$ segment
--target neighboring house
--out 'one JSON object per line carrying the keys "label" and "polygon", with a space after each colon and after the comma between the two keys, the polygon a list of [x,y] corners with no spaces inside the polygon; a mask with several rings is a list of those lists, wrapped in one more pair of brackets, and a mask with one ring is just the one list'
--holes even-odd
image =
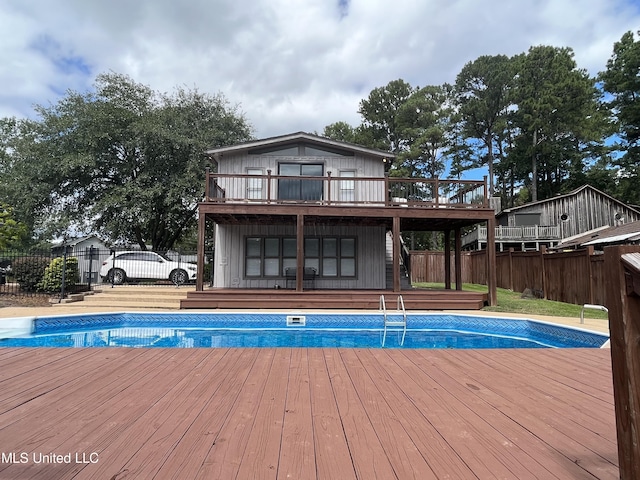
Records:
{"label": "neighboring house", "polygon": [[555,248],[559,250],[574,249],[593,246],[595,250],[602,250],[605,246],[616,245],[640,245],[640,220],[616,226],[599,228],[583,234],[567,238]]}
{"label": "neighboring house", "polygon": [[[401,231],[443,231],[459,240],[462,227],[493,220],[494,212],[487,206],[485,182],[426,179],[406,179],[390,177],[384,172],[393,159],[393,154],[300,132],[206,151],[216,164],[215,173],[207,173],[205,200],[199,204],[199,274],[204,271],[204,241],[206,236],[215,236],[213,289],[204,290],[202,275],[198,280],[196,289],[182,305],[186,308],[232,306],[232,298],[245,298],[244,305],[285,306],[315,306],[301,293],[311,291],[321,306],[337,306],[340,299],[352,298],[350,305],[377,305],[380,294],[387,292],[404,293],[402,282],[407,265],[400,239]],[[353,292],[368,292],[368,300],[358,303]],[[460,291],[457,306],[465,309]],[[461,280],[456,276],[456,288],[461,290]],[[250,296],[240,297],[239,292],[250,292]]]}
{"label": "neighboring house", "polygon": [[[640,220],[640,211],[625,204],[589,185],[585,185],[566,194],[504,210],[496,215],[495,243],[500,251],[512,248],[519,250],[538,250],[541,246],[554,247],[563,240],[601,227],[616,226]],[[479,227],[463,237],[464,249],[482,249],[486,244],[486,227]]]}
{"label": "neighboring house", "polygon": [[[56,243],[52,248],[52,254],[55,256],[63,256],[65,244],[67,248],[67,255],[77,257],[78,263],[81,283],[89,283],[89,278],[91,278],[91,284],[99,282],[98,272],[104,259],[109,255],[109,249],[103,241],[94,235],[73,239],[67,239],[64,243],[61,241]],[[90,251],[91,247],[95,250]]]}

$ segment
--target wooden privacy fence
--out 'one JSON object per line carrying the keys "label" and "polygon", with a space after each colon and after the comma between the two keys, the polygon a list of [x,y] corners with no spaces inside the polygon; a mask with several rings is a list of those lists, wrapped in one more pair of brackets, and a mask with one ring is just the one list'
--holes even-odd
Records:
{"label": "wooden privacy fence", "polygon": [[[411,283],[444,283],[445,279],[445,254],[441,251],[410,251],[411,279]],[[466,253],[462,255],[462,279],[463,283],[473,283],[471,274],[473,270],[471,266],[470,254]],[[455,261],[453,253],[451,256],[451,279],[455,278]]]}
{"label": "wooden privacy fence", "polygon": [[[593,246],[587,249],[569,252],[547,253],[544,249],[533,252],[508,251],[496,253],[496,264],[497,286],[522,293],[527,288],[546,299],[576,304],[604,304],[603,255],[594,253]],[[411,281],[444,283],[444,253],[431,251],[411,251]],[[487,284],[486,251],[462,252],[461,262],[463,283]],[[453,254],[451,259],[452,279],[455,260]]]}

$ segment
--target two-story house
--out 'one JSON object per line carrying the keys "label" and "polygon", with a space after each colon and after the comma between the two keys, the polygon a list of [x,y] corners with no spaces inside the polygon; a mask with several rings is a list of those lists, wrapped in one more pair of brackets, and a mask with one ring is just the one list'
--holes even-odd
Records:
{"label": "two-story house", "polygon": [[[213,172],[206,172],[206,196],[199,206],[199,277],[196,288],[182,304],[182,308],[250,307],[329,307],[377,308],[380,296],[402,294],[408,308],[480,308],[487,297],[461,292],[461,278],[456,269],[455,290],[450,288],[450,278],[445,292],[403,288],[402,277],[409,268],[400,235],[402,231],[443,231],[460,259],[462,227],[484,222],[492,225],[495,213],[487,206],[486,181],[461,181],[389,177],[386,173],[394,154],[300,132],[206,151],[215,163]],[[204,244],[207,236],[215,236],[215,252],[213,260],[213,287],[204,289]],[[488,293],[489,302],[495,302],[495,286]]]}

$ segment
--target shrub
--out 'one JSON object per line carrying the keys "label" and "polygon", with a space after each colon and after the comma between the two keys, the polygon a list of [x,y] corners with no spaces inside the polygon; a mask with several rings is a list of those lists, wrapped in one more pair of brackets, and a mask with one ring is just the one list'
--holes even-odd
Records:
{"label": "shrub", "polygon": [[15,281],[19,284],[21,289],[26,292],[33,292],[37,291],[38,284],[42,281],[44,273],[50,262],[49,257],[33,256],[26,257],[20,257],[13,261],[11,268],[11,274],[15,277]]}
{"label": "shrub", "polygon": [[[60,257],[52,260],[46,268],[42,277],[42,281],[38,285],[38,290],[50,293],[60,292],[62,287],[62,277],[64,262],[64,258]],[[69,257],[66,259],[65,284],[65,288],[67,291],[79,282],[79,276],[78,259],[74,257]]]}

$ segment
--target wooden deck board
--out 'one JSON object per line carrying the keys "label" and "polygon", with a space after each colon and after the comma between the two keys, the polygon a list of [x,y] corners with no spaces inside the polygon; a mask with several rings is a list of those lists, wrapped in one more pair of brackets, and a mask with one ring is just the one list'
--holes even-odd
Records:
{"label": "wooden deck board", "polygon": [[[364,406],[366,400],[360,397],[349,377],[351,373],[355,376],[358,372],[348,372],[337,349],[327,349],[325,353],[325,359],[338,409],[351,455],[357,478],[368,479],[391,479],[396,477],[391,461],[382,444],[381,438],[377,435],[375,427]],[[395,451],[396,444],[393,449],[388,449]]]}
{"label": "wooden deck board", "polygon": [[0,412],[4,412],[57,388],[63,383],[75,380],[73,376],[68,375],[68,371],[74,371],[78,362],[92,357],[90,352],[72,351],[61,350],[56,357],[50,359],[50,364],[56,367],[53,371],[45,372],[39,369],[42,364],[43,357],[20,358],[15,364],[3,364],[3,372],[7,372],[7,377],[3,374],[3,379],[11,376],[11,386],[7,388],[0,403]]}
{"label": "wooden deck board", "polygon": [[[592,458],[594,451],[587,445],[593,442],[597,443],[603,441],[585,428],[577,419],[585,415],[574,405],[579,396],[574,394],[569,397],[564,397],[564,408],[558,407],[553,395],[540,391],[536,392],[530,385],[545,385],[547,392],[554,389],[553,381],[547,380],[532,382],[533,376],[504,376],[502,372],[480,362],[474,362],[473,376],[464,374],[469,359],[473,362],[475,352],[468,352],[473,356],[464,359],[464,363],[443,364],[440,369],[451,374],[456,374],[457,387],[449,387],[452,393],[458,391],[465,399],[465,403],[475,410],[486,406],[484,418],[497,430],[505,435],[511,443],[525,449],[519,442],[522,434],[533,433],[536,438],[543,438],[551,434],[550,439],[542,444],[536,441],[527,443],[526,452],[537,451],[537,457],[545,458],[544,467],[549,470],[549,478],[562,478],[566,473],[566,466],[557,463],[556,456],[563,456],[572,461],[582,458]],[[588,460],[572,469],[570,478],[590,478]],[[516,430],[520,425],[524,430],[517,436],[510,436],[505,432]],[[598,469],[602,463],[608,464],[607,459],[597,459]],[[496,382],[495,378],[505,378],[507,382]],[[567,413],[568,404],[573,404],[574,408]],[[514,421],[518,423],[518,427],[511,425]],[[522,478],[523,473],[519,473],[516,478]],[[605,474],[600,478],[610,478]],[[606,432],[606,426],[602,426]],[[615,430],[611,434],[615,436]]]}
{"label": "wooden deck board", "polygon": [[[0,430],[0,453],[99,453],[98,464],[73,464],[0,463],[0,478],[64,479],[187,478],[359,479],[378,478],[536,478],[609,479],[618,477],[616,438],[609,351],[596,349],[532,350],[231,349],[64,349],[5,349],[0,356]],[[16,402],[20,392],[31,392]]]}
{"label": "wooden deck board", "polygon": [[[459,454],[463,461],[479,478],[489,478],[493,475],[498,478],[525,478],[532,460],[526,452],[511,442],[507,435],[494,427],[488,417],[493,413],[490,408],[477,409],[471,401],[473,396],[460,387],[455,375],[444,370],[456,355],[456,350],[449,354],[444,362],[441,361],[441,352],[433,350],[423,357],[415,355],[399,356],[394,359],[404,375],[402,382],[412,382],[421,389],[417,400],[419,408],[423,411],[426,419],[435,426],[451,447]],[[477,445],[482,445],[483,449],[478,449]],[[456,374],[464,374],[464,370]],[[538,465],[539,471],[544,470]]]}
{"label": "wooden deck board", "polygon": [[[313,431],[317,474],[319,479],[339,478],[348,480],[357,478],[355,470],[351,461],[351,453],[332,385],[323,350],[311,349],[308,352]],[[291,444],[284,447],[291,448]]]}
{"label": "wooden deck board", "polygon": [[276,352],[275,349],[265,349],[258,356],[246,381],[230,413],[215,440],[195,478],[204,479],[221,478],[236,478],[249,439],[251,434],[267,379],[269,375]]}
{"label": "wooden deck board", "polygon": [[[108,448],[116,455],[123,453],[124,470],[131,473],[136,478],[148,478],[157,470],[157,466],[165,463],[176,442],[176,438],[181,438],[182,432],[194,422],[197,414],[202,408],[207,399],[206,392],[217,382],[218,372],[217,367],[221,362],[225,350],[212,350],[210,355],[203,358],[195,358],[189,375],[185,376],[169,391],[155,402],[152,407],[148,410],[129,427],[133,431],[132,435],[144,433],[140,448],[134,452],[126,448],[132,438],[124,435]],[[229,364],[220,366],[230,368]]]}
{"label": "wooden deck board", "polygon": [[198,413],[197,417],[184,433],[164,464],[159,469],[161,478],[179,479],[196,477],[206,457],[215,446],[218,441],[224,441],[219,435],[237,401],[258,356],[259,350],[245,350],[242,355],[236,355],[231,351],[225,355],[224,361],[216,371],[219,381],[212,384],[206,394],[206,403]]}
{"label": "wooden deck board", "polygon": [[249,478],[258,480],[267,479],[275,479],[277,475],[285,410],[288,376],[291,358],[291,349],[276,349],[273,361],[267,377],[265,387],[260,398],[249,438],[238,469],[237,478]]}
{"label": "wooden deck board", "polygon": [[[282,440],[278,444],[286,447],[280,449],[280,455],[278,465],[278,479],[286,479],[311,480],[316,478],[316,463],[313,436],[309,367],[306,349],[292,349],[288,379],[284,422],[282,432]],[[296,448],[286,448],[292,445]]]}
{"label": "wooden deck board", "polygon": [[437,478],[476,479],[476,475],[463,460],[458,452],[452,448],[443,434],[428,418],[430,409],[423,409],[419,399],[423,396],[422,388],[428,389],[433,387],[427,378],[421,378],[420,382],[408,381],[405,373],[392,355],[388,355],[386,351],[380,350],[371,355],[366,351],[360,351],[358,356],[360,360],[389,406],[393,406],[393,411],[415,446],[427,462]]}
{"label": "wooden deck board", "polygon": [[[397,403],[388,401],[384,393],[388,386],[382,385],[384,390],[380,391],[380,383],[375,383],[371,377],[376,375],[376,369],[367,368],[372,365],[364,363],[357,350],[341,350],[340,354],[349,378],[355,389],[366,413],[367,419],[384,445],[386,445],[385,452],[398,478],[415,479],[433,479],[438,478],[435,474],[407,431],[404,423],[400,420],[396,407]],[[370,357],[366,356],[364,360],[365,363]]]}
{"label": "wooden deck board", "polygon": [[477,310],[481,309],[487,300],[487,294],[483,293],[452,290],[412,289],[395,292],[387,290],[307,290],[300,292],[284,289],[235,289],[212,288],[201,291],[189,291],[186,299],[181,299],[181,309],[205,309],[220,308],[236,309],[257,308],[275,309],[286,308],[359,309],[379,310],[380,296],[384,294],[388,306],[394,305],[398,295],[402,295],[407,310],[436,310],[440,309]]}
{"label": "wooden deck board", "polygon": [[[70,451],[85,447],[99,450],[113,459],[114,463],[123,464],[123,471],[129,457],[147,441],[155,426],[153,415],[158,409],[154,408],[176,385],[184,375],[184,371],[172,368],[176,363],[170,350],[159,351],[154,365],[149,365],[139,356],[139,362],[129,360],[126,365],[132,364],[133,368],[143,373],[141,377],[131,379],[122,386],[113,383],[118,381],[117,374],[111,376],[109,388],[120,394],[96,398],[91,388],[87,388],[87,384],[91,385],[91,380],[86,380],[84,389],[80,392],[74,391],[59,399],[55,398],[51,400],[65,408],[38,423],[46,423],[49,434],[37,441],[37,450],[42,451]],[[26,470],[32,472],[39,471],[33,478],[51,478],[46,471],[33,464],[26,464]],[[190,355],[184,355],[181,364],[183,368],[189,369],[198,359],[197,351]],[[83,465],[71,464],[66,466],[70,473],[76,474]],[[161,414],[164,418],[170,418],[172,409],[163,408]],[[93,371],[96,366],[88,364],[87,371]],[[83,409],[88,410],[86,415],[78,414]],[[32,448],[37,440],[32,440],[28,447]],[[47,410],[45,405],[40,411],[45,415]],[[108,466],[99,464],[98,470]],[[38,429],[32,427],[35,437]]]}

